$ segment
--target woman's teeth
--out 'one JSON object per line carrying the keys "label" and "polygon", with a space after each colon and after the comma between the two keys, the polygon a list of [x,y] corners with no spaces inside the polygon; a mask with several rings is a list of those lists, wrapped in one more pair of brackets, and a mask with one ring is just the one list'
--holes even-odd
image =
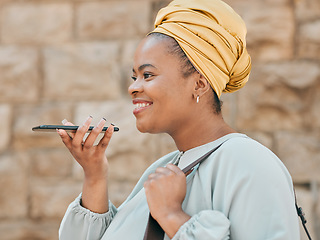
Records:
{"label": "woman's teeth", "polygon": [[137,103],[136,105],[135,103],[135,108],[139,108],[146,107],[152,104],[148,103]]}

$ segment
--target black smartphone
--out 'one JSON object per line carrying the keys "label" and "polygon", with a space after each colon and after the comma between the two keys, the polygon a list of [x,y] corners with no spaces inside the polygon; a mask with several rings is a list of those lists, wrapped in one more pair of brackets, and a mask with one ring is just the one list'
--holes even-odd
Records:
{"label": "black smartphone", "polygon": [[[75,126],[57,125],[42,125],[31,128],[33,131],[46,132],[56,132],[56,129],[62,129],[71,132],[75,132],[78,128],[80,126]],[[87,132],[91,132],[94,127],[95,126],[90,126]],[[108,128],[109,127],[104,127],[102,130],[102,132],[105,132]],[[114,127],[114,131],[119,131],[119,129],[118,127]]]}

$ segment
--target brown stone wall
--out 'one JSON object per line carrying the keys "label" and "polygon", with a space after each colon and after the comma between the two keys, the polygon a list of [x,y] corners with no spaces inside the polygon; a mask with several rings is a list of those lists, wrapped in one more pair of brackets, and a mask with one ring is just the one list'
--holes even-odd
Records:
{"label": "brown stone wall", "polygon": [[[122,131],[115,134],[107,154],[110,161],[110,198],[117,206],[123,201],[147,166],[162,155],[174,149],[174,145],[168,136],[141,134],[135,129],[135,120],[132,114],[132,107],[127,91],[130,80],[132,57],[137,43],[152,27],[153,20],[158,9],[166,4],[168,0],[0,0],[0,190],[0,240],[49,240],[58,239],[58,227],[67,206],[81,192],[82,170],[63,146],[57,134],[37,134],[30,131],[33,126],[41,124],[58,124],[65,118],[79,124],[89,115],[94,116],[95,124],[102,116],[118,125]],[[283,161],[291,173],[297,189],[298,200],[304,207],[309,221],[308,225],[315,240],[320,238],[320,206],[318,193],[320,178],[320,0],[226,0],[246,21],[248,29],[248,48],[253,60],[252,74],[246,87],[237,93],[223,96],[225,119],[235,128],[260,141],[274,151]]]}

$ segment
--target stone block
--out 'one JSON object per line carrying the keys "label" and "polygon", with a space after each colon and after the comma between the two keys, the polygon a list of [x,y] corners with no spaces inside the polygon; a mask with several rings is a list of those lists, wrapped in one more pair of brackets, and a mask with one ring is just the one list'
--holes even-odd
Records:
{"label": "stone block", "polygon": [[289,114],[281,110],[265,107],[264,107],[257,111],[252,115],[245,114],[238,116],[237,127],[238,130],[243,132],[254,131],[254,130],[258,131],[262,131],[266,133],[270,133],[275,132],[281,130],[293,130],[297,128],[302,128],[302,120],[298,113]]}
{"label": "stone block", "polygon": [[320,113],[319,109],[320,97],[319,93],[320,91],[320,84],[319,84],[312,89],[314,91],[309,95],[313,96],[312,101],[310,101],[310,111],[308,114],[307,112],[308,116],[309,117],[305,118],[305,125],[308,126],[312,126],[312,128],[316,129],[320,129]]}
{"label": "stone block", "polygon": [[41,179],[34,179],[32,183],[31,192],[31,197],[30,199],[31,203],[30,214],[32,218],[37,219],[56,219],[62,219],[63,216],[69,204],[78,196],[82,189],[82,185],[78,183],[70,181],[60,181],[58,182],[54,180],[50,181],[44,181]]}
{"label": "stone block", "polygon": [[0,0],[0,5],[1,7],[11,1],[12,0]]}
{"label": "stone block", "polygon": [[320,1],[316,0],[294,0],[295,12],[296,17],[298,21],[303,22],[315,19],[320,17]]}
{"label": "stone block", "polygon": [[25,219],[23,220],[4,220],[0,221],[0,225],[1,239],[4,240],[54,240],[58,239],[58,232],[60,221],[54,220],[29,220]]}
{"label": "stone block", "polygon": [[[291,4],[291,0],[261,0],[259,1],[264,2],[272,4],[275,6],[283,4],[289,4],[289,5]],[[253,0],[249,0],[251,1]]]}
{"label": "stone block", "polygon": [[305,23],[300,25],[298,33],[298,43],[299,41],[298,55],[300,58],[315,59],[319,60],[320,58],[320,21],[318,18],[317,20]]}
{"label": "stone block", "polygon": [[25,153],[19,154],[8,154],[0,155],[0,204],[0,219],[21,218],[27,217],[28,211],[28,198],[29,190],[28,167],[28,163],[29,159]]}
{"label": "stone block", "polygon": [[238,129],[249,131],[261,130],[266,131],[273,131],[277,130],[302,128],[310,118],[305,118],[303,114],[310,108],[312,101],[317,102],[312,96],[315,96],[315,87],[320,76],[320,71],[317,63],[310,62],[302,61],[283,62],[263,64],[254,64],[252,70],[249,81],[243,89],[239,90],[237,101],[238,106],[237,111],[237,118],[236,125]]}
{"label": "stone block", "polygon": [[65,118],[70,118],[72,113],[72,109],[70,104],[66,103],[56,103],[51,102],[40,105],[22,105],[18,106],[15,110],[13,126],[14,126],[13,135],[13,145],[15,149],[26,149],[35,148],[58,147],[62,147],[63,144],[58,134],[54,132],[52,133],[41,133],[31,131],[32,127],[44,124],[61,124],[61,121]]}
{"label": "stone block", "polygon": [[12,110],[10,106],[5,104],[0,104],[0,115],[1,121],[0,130],[1,134],[0,143],[0,152],[7,150],[10,146],[9,147],[11,136],[11,126],[12,114]]}
{"label": "stone block", "polygon": [[151,27],[155,26],[153,24],[155,21],[158,11],[162,8],[167,6],[171,1],[172,0],[158,0],[156,1],[151,1],[152,3],[151,14],[149,22],[150,20],[151,25]]}
{"label": "stone block", "polygon": [[3,8],[2,15],[2,19],[1,38],[4,43],[43,43],[64,42],[70,40],[72,35],[72,26],[73,12],[72,5],[68,3],[59,2],[61,3],[14,3],[8,4]]}
{"label": "stone block", "polygon": [[293,48],[295,29],[293,8],[286,2],[280,1],[274,2],[276,1],[250,1],[250,4],[246,1],[233,1],[232,6],[244,20],[247,26],[248,33],[247,34],[247,42],[248,50],[254,61],[259,60],[268,61],[290,59],[293,57]]}
{"label": "stone block", "polygon": [[238,130],[243,131],[255,131],[274,132],[280,130],[294,130],[302,127],[304,119],[302,114],[301,114],[304,109],[305,104],[302,100],[303,96],[290,88],[282,87],[276,85],[272,87],[263,86],[262,83],[250,81],[245,87],[239,91],[238,106],[238,110],[236,124]]}
{"label": "stone block", "polygon": [[291,88],[300,89],[302,90],[307,88],[314,87],[315,83],[320,79],[320,69],[318,63],[304,60],[281,62],[262,64],[255,64],[252,74],[249,81],[259,81],[265,85],[270,86],[280,86],[283,84]]}
{"label": "stone block", "polygon": [[40,177],[43,179],[51,177],[60,178],[68,177],[72,174],[73,160],[71,155],[67,149],[59,149],[53,148],[55,149],[45,149],[30,151],[31,164],[31,170],[32,176],[36,177]]}
{"label": "stone block", "polygon": [[76,35],[81,39],[105,39],[126,37],[130,37],[139,35],[142,36],[148,33],[151,25],[149,20],[150,8],[150,4],[145,1],[106,1],[104,2],[101,1],[97,2],[80,2],[76,8]]}
{"label": "stone block", "polygon": [[55,46],[45,48],[44,53],[44,90],[45,98],[50,100],[59,99],[70,100],[68,99],[76,100],[113,99],[121,96],[120,66],[118,65],[119,44],[115,42],[100,43],[96,42],[94,43],[80,43],[75,45]]}
{"label": "stone block", "polygon": [[245,134],[249,135],[248,136],[262,144],[271,150],[273,150],[275,144],[274,141],[272,134],[270,134],[262,132],[254,132],[250,131],[252,132],[246,132]]}
{"label": "stone block", "polygon": [[73,158],[74,162],[73,160],[72,173],[72,178],[77,181],[82,182],[83,182],[84,177],[84,173],[82,168],[80,164],[74,159]]}
{"label": "stone block", "polygon": [[40,86],[40,82],[38,64],[39,58],[36,49],[27,47],[9,46],[0,46],[0,76],[1,81],[0,96],[0,102],[21,103],[32,102],[36,101],[39,97]]}
{"label": "stone block", "polygon": [[237,3],[245,4],[249,5],[253,3],[254,2],[261,2],[265,4],[267,4],[273,6],[281,5],[285,4],[289,4],[290,2],[290,0],[224,0],[224,1],[237,11],[236,6],[237,8]]}
{"label": "stone block", "polygon": [[296,183],[307,183],[315,180],[319,181],[320,179],[319,171],[320,167],[320,145],[319,147],[320,136],[318,136],[316,132],[296,132],[280,131],[275,133],[275,139],[277,143],[277,154],[284,163],[290,172],[293,178]]}
{"label": "stone block", "polygon": [[146,159],[147,157],[141,154],[135,153],[128,153],[126,154],[120,154],[114,157],[110,158],[109,159],[109,179],[115,180],[118,181],[125,181],[134,183],[138,181],[142,174],[145,170],[150,165],[148,159]]}
{"label": "stone block", "polygon": [[109,190],[108,188],[109,193],[109,197],[113,204],[118,207],[119,206],[122,204],[131,192],[133,189],[136,183],[135,182],[125,181],[118,181],[110,180],[109,185]]}

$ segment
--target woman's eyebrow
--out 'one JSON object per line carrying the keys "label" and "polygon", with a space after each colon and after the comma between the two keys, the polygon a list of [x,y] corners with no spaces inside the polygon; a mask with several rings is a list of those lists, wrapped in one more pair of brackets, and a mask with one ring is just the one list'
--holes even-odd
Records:
{"label": "woman's eyebrow", "polygon": [[[149,67],[156,68],[154,65],[150,64],[142,64],[142,65],[138,67],[138,71],[142,71],[144,68]],[[135,73],[135,71],[133,67],[132,71]]]}

